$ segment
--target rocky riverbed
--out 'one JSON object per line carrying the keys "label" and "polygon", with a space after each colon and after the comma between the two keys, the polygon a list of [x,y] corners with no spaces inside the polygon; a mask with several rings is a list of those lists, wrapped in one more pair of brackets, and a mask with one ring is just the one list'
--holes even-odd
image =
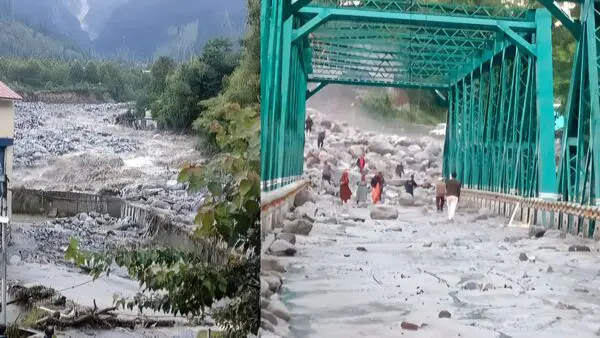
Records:
{"label": "rocky riverbed", "polygon": [[[428,138],[379,135],[361,131],[347,124],[330,121],[324,116],[313,112],[316,128],[327,131],[324,149],[316,151],[315,132],[306,143],[305,176],[311,180],[311,187],[296,196],[293,209],[263,244],[263,263],[261,271],[262,329],[265,337],[383,337],[459,337],[480,338],[597,336],[600,327],[591,319],[600,314],[599,289],[593,286],[599,275],[596,243],[554,231],[543,231],[523,225],[507,226],[508,220],[466,203],[461,204],[454,222],[448,222],[444,214],[435,210],[432,185],[441,175],[441,142]],[[367,153],[368,176],[380,170],[386,177],[384,204],[376,206],[341,205],[337,192],[341,171],[349,169],[363,148]],[[402,190],[402,178],[395,177],[393,169],[398,162],[404,163],[407,176],[413,173],[420,186],[413,199]],[[331,163],[334,170],[333,185],[319,182],[324,161]],[[351,187],[354,192],[359,175],[354,168],[351,172]]]}
{"label": "rocky riverbed", "polygon": [[203,201],[203,194],[199,192],[188,192],[186,184],[180,184],[176,181],[179,170],[184,163],[198,163],[202,161],[200,152],[194,150],[194,137],[147,130],[138,130],[115,124],[116,117],[129,109],[127,104],[63,104],[19,103],[16,107],[14,156],[15,160],[13,185],[37,189],[116,194],[131,201],[153,207],[172,214],[181,222],[189,223],[193,220],[194,212]]}
{"label": "rocky riverbed", "polygon": [[[199,163],[203,161],[201,153],[195,149],[195,137],[187,135],[178,135],[152,130],[138,130],[115,124],[115,118],[129,107],[121,104],[53,104],[19,103],[16,108],[13,186],[47,190],[73,191],[115,195],[135,204],[141,204],[158,210],[161,214],[170,215],[175,222],[191,224],[196,210],[203,201],[203,192],[188,192],[188,186],[177,182],[178,171],[184,163]],[[89,277],[64,260],[64,251],[71,238],[77,238],[82,249],[96,251],[118,247],[133,247],[144,244],[148,229],[139,228],[127,218],[120,219],[92,212],[61,218],[51,214],[38,217],[15,215],[11,226],[14,244],[9,251],[10,262],[9,271],[10,278],[62,289],[81,279],[88,280],[89,286],[79,287],[71,296],[86,304],[94,298],[100,302],[110,304],[115,293],[131,297],[140,291],[136,281],[130,279],[126,270],[117,269],[104,281],[89,283]],[[108,336],[146,337],[148,332],[112,333]],[[175,336],[186,329],[167,330],[159,336]],[[89,334],[78,331],[71,336],[80,336]]]}

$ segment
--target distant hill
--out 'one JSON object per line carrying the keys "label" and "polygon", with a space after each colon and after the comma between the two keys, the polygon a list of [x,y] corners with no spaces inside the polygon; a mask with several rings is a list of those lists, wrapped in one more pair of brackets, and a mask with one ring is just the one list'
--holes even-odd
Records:
{"label": "distant hill", "polygon": [[118,55],[123,57],[139,59],[150,59],[164,54],[179,59],[185,59],[201,50],[206,41],[218,37],[228,37],[237,38],[242,36],[245,26],[246,10],[246,2],[241,0],[200,1],[195,0],[130,0],[113,11],[112,15],[98,37],[93,43],[96,52],[105,55]]}
{"label": "distant hill", "polygon": [[93,40],[96,39],[100,32],[105,26],[112,15],[115,9],[131,0],[62,0],[64,4],[75,17],[76,16],[81,24],[81,29],[88,33],[89,37]]}
{"label": "distant hill", "polygon": [[6,56],[22,58],[46,58],[60,60],[72,60],[76,59],[81,60],[86,58],[82,51],[67,42],[57,40],[32,29],[21,22],[7,19],[0,19],[0,56]]}
{"label": "distant hill", "polygon": [[87,49],[91,46],[88,34],[81,29],[81,25],[79,21],[67,8],[61,0],[0,0],[0,17],[12,19],[22,22],[33,29],[50,37],[56,39],[70,42],[82,49]]}

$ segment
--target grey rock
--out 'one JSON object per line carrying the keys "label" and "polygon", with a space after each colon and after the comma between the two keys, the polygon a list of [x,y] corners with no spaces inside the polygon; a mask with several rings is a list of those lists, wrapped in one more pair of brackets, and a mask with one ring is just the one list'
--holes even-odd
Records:
{"label": "grey rock", "polygon": [[370,214],[370,218],[373,220],[393,220],[398,218],[398,212],[396,208],[392,206],[384,205],[377,205],[372,208]]}
{"label": "grey rock", "polygon": [[297,250],[296,250],[295,246],[287,241],[279,239],[277,240],[276,240],[270,245],[269,250],[273,255],[280,256],[291,256],[295,255]]}
{"label": "grey rock", "polygon": [[287,241],[292,244],[296,244],[296,238],[295,234],[282,232],[283,233],[277,233],[275,237],[277,239],[279,239]]}
{"label": "grey rock", "polygon": [[283,232],[307,236],[310,232],[312,230],[313,224],[309,221],[305,219],[296,219],[296,220],[285,223],[283,227]]}
{"label": "grey rock", "polygon": [[586,245],[577,244],[569,246],[568,251],[571,252],[591,252],[591,249]]}

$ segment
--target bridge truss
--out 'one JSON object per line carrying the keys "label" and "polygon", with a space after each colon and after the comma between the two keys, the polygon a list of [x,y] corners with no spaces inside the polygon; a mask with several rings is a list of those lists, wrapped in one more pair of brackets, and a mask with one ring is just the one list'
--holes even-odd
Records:
{"label": "bridge truss", "polygon": [[[573,21],[550,0],[538,0],[545,8],[536,10],[519,8],[452,5],[419,0],[263,0],[261,16],[261,96],[262,178],[264,191],[276,189],[298,179],[303,171],[305,101],[329,83],[369,86],[437,89],[447,91],[449,108],[444,157],[444,175],[456,172],[465,185],[473,189],[554,200],[558,198],[584,204],[598,203],[600,184],[593,180],[600,175],[600,137],[600,104],[598,86],[597,22],[600,16],[599,5],[592,0],[583,1],[580,20]],[[553,16],[564,24],[574,35],[578,42],[568,102],[565,134],[558,171],[555,163],[552,52],[551,32]]]}

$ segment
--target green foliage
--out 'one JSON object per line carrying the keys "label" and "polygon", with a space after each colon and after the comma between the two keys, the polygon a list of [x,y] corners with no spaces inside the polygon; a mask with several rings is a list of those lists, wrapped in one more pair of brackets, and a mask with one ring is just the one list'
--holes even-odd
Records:
{"label": "green foliage", "polygon": [[198,102],[217,96],[223,88],[226,79],[234,70],[237,66],[239,61],[239,54],[233,51],[232,43],[225,39],[216,39],[208,42],[202,54],[189,61],[177,65],[173,59],[166,57],[159,58],[151,67],[151,81],[137,100],[138,114],[150,108],[154,117],[160,127],[177,130],[187,130],[191,128],[193,121],[199,117],[206,108]]}
{"label": "green foliage", "polygon": [[133,99],[135,95],[135,88],[141,88],[147,81],[147,75],[138,69],[128,68],[113,62],[88,62],[85,67],[77,60],[71,63],[46,59],[20,59],[0,57],[0,81],[5,82],[16,90],[27,91],[56,91],[87,90],[102,93],[108,93],[115,101],[125,101]]}
{"label": "green foliage", "polygon": [[83,60],[88,57],[85,53],[71,46],[66,42],[54,39],[46,35],[27,26],[21,22],[0,18],[0,56],[21,58],[48,59],[67,61],[78,60]]}
{"label": "green foliage", "polygon": [[[201,102],[204,88],[212,94],[220,74],[227,71],[229,64],[224,56],[230,55],[222,41],[216,41],[201,57],[177,66],[172,72],[168,71],[170,63],[164,58],[153,77],[156,82],[149,87],[159,88],[164,77],[164,90],[151,105],[170,123],[180,123],[192,117],[196,118],[193,125],[200,133],[208,133],[219,151],[209,162],[201,166],[188,165],[183,168],[178,178],[180,182],[188,181],[192,190],[205,189],[209,192],[206,202],[198,211],[195,221],[197,225],[194,236],[205,243],[212,243],[213,259],[208,259],[197,250],[181,250],[170,248],[123,249],[102,253],[82,252],[75,239],[71,240],[65,256],[79,265],[86,265],[96,278],[103,273],[110,273],[110,266],[114,263],[127,268],[130,275],[138,280],[148,294],[140,294],[132,299],[115,299],[119,305],[131,308],[161,310],[189,316],[202,316],[208,311],[224,330],[223,337],[242,337],[250,333],[257,334],[260,324],[259,292],[260,252],[260,155],[260,122],[258,102],[259,84],[249,86],[238,79],[245,74],[252,81],[259,80],[258,49],[249,47],[258,44],[258,26],[259,0],[249,0],[250,24],[240,65],[234,71],[222,92],[215,97]],[[226,306],[213,308],[215,301],[225,298],[231,299]],[[156,94],[147,87],[146,96]],[[251,39],[255,39],[254,45],[249,43]],[[176,118],[168,114],[181,116]]]}

